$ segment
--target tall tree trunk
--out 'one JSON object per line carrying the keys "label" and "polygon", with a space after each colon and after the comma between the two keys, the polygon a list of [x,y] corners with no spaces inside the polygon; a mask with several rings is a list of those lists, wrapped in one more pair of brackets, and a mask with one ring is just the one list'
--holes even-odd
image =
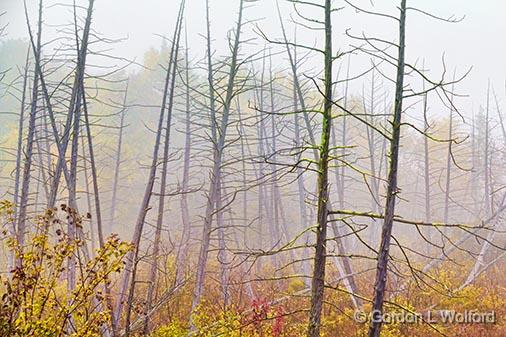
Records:
{"label": "tall tree trunk", "polygon": [[[390,244],[392,234],[393,222],[395,213],[396,197],[398,192],[398,184],[397,182],[398,174],[399,151],[401,132],[401,119],[403,111],[404,67],[405,69],[405,36],[406,14],[406,0],[401,0],[399,27],[399,39],[396,84],[394,110],[394,114],[392,122],[392,131],[390,145],[390,159],[388,176],[384,223],[383,224],[381,241],[378,258],[372,312],[377,313],[382,313],[388,273],[388,267]],[[368,337],[378,337],[381,329],[381,324],[380,320],[372,320],[369,329]]]}
{"label": "tall tree trunk", "polygon": [[121,113],[118,140],[116,151],[115,165],[114,172],[114,176],[112,189],[111,210],[110,208],[109,222],[106,231],[108,233],[112,233],[115,219],[117,202],[117,197],[119,181],[121,160],[121,156],[123,140],[123,134],[125,127],[125,117],[128,93],[128,82],[126,85],[123,101],[123,105]]}
{"label": "tall tree trunk", "polygon": [[190,216],[188,202],[189,182],[191,151],[192,142],[191,133],[191,127],[192,119],[190,99],[190,88],[189,63],[188,47],[187,30],[185,30],[185,44],[186,48],[185,55],[185,80],[186,84],[185,97],[185,138],[183,166],[182,188],[182,192],[180,204],[183,227],[182,235],[180,244],[178,248],[176,267],[176,284],[182,284],[185,273],[185,266],[187,261],[188,249],[191,230]]}
{"label": "tall tree trunk", "polygon": [[[34,137],[35,133],[35,125],[38,106],[39,80],[39,74],[36,70],[40,67],[41,47],[43,1],[41,0],[39,2],[38,22],[37,37],[37,44],[34,50],[35,66],[35,73],[32,87],[31,108],[29,117],[26,143],[24,161],[21,192],[19,204],[19,212],[17,224],[17,238],[18,244],[22,247],[25,242],[26,223],[28,203],[30,188],[30,178],[32,162]],[[25,4],[25,12],[26,10],[26,2]]]}
{"label": "tall tree trunk", "polygon": [[[176,74],[178,65],[178,61],[180,38],[182,27],[182,17],[179,25],[179,29],[176,40],[173,61],[168,105],[167,110],[167,118],[165,130],[165,138],[162,162],[162,166],[160,188],[160,192],[157,215],[151,265],[149,275],[147,296],[146,299],[146,312],[149,312],[152,306],[157,278],[160,250],[162,228],[165,209],[165,199],[167,183],[167,179],[169,156],[171,129],[173,108],[176,83]],[[148,317],[146,316],[143,329],[144,334],[148,334],[150,330]],[[126,328],[129,329],[131,308],[129,307],[127,310]],[[135,271],[132,275],[132,285],[129,293],[133,294],[135,287]]]}
{"label": "tall tree trunk", "polygon": [[324,98],[322,117],[322,129],[319,158],[318,163],[318,178],[317,183],[318,191],[318,206],[317,217],[316,240],[311,295],[311,305],[307,337],[320,337],[321,315],[324,299],[326,254],[326,247],[328,220],[328,208],[329,204],[328,183],[329,150],[332,121],[332,86],[333,88],[332,73],[333,58],[332,49],[332,24],[331,20],[332,10],[332,0],[325,0],[325,40],[324,63]]}
{"label": "tall tree trunk", "polygon": [[[452,159],[452,149],[453,127],[453,97],[454,99],[453,90],[454,89],[452,86],[452,91],[451,98],[449,115],[448,144],[447,154],[446,177],[445,191],[444,208],[444,214],[443,219],[444,223],[448,223],[449,219],[449,207],[451,192],[451,181]],[[454,79],[455,81],[455,74]]]}
{"label": "tall tree trunk", "polygon": [[[22,169],[21,164],[23,149],[23,130],[25,114],[27,96],[28,84],[28,74],[30,50],[30,46],[27,51],[24,74],[23,79],[23,87],[20,111],[18,127],[18,136],[17,143],[16,164],[15,179],[14,194],[14,219],[9,229],[11,237],[16,237],[16,233],[18,217],[19,197],[20,177]],[[13,270],[14,264],[14,253],[9,254],[8,269],[9,271]]]}
{"label": "tall tree trunk", "polygon": [[[59,154],[54,177],[52,182],[50,199],[48,205],[48,209],[55,206],[61,175],[66,166],[66,158],[65,156],[70,138],[72,136],[71,158],[70,169],[67,177],[67,181],[69,196],[69,206],[77,211],[76,193],[77,161],[79,130],[83,94],[80,92],[84,90],[84,79],[90,32],[95,0],[89,0],[82,38],[79,40],[78,36],[76,6],[73,7],[74,15],[75,38],[77,55],[77,62],[73,86],[69,103],[69,109],[64,130],[59,148]],[[69,223],[69,235],[75,236],[75,231],[72,219]],[[59,138],[56,132],[54,137]]]}
{"label": "tall tree trunk", "polygon": [[[73,120],[71,152],[68,191],[69,207],[72,209],[70,214],[77,214],[77,173],[78,159],[79,139],[82,105],[82,99],[85,95],[84,90],[84,80],[88,43],[91,25],[91,21],[93,12],[94,0],[90,0],[88,4],[87,15],[83,32],[83,36],[81,40],[81,45],[79,45],[79,40],[77,34],[77,18],[75,13],[76,9],[74,5],[75,34],[77,55],[76,81],[76,97],[75,104],[72,110]],[[67,285],[69,290],[73,291],[76,280],[76,262],[74,256],[68,260],[67,277]],[[81,236],[76,222],[76,218],[71,215],[68,222],[67,231],[70,238],[77,239]]]}
{"label": "tall tree trunk", "polygon": [[180,30],[180,26],[183,18],[185,0],[182,0],[179,11],[173,38],[172,48],[165,80],[160,113],[158,123],[149,175],[139,213],[135,224],[132,242],[135,246],[134,251],[129,252],[126,257],[126,261],[125,268],[121,282],[120,291],[117,300],[114,319],[117,327],[122,314],[124,302],[129,288],[132,288],[131,280],[131,275],[135,272],[136,262],[138,256],[140,243],[146,216],[150,208],[150,203],[153,192],[154,183],[156,178],[156,173],[158,161],[159,151],[163,129],[163,125],[166,108],[173,63],[175,58],[176,39]]}
{"label": "tall tree trunk", "polygon": [[[345,200],[346,180],[346,165],[342,165],[340,175],[341,180],[339,186],[340,187],[338,192],[339,198],[339,205],[340,209],[345,209],[345,203],[344,205]],[[342,148],[341,151],[341,156],[344,158],[346,154],[346,149],[348,138],[347,131],[347,117],[345,114],[342,118],[341,143]],[[348,110],[348,99],[349,81],[345,81],[344,104],[344,108]],[[347,79],[349,78],[350,68],[350,56],[347,63]]]}
{"label": "tall tree trunk", "polygon": [[[485,216],[488,217],[492,214],[492,208],[490,195],[492,190],[491,188],[490,175],[490,162],[489,158],[490,156],[489,152],[490,142],[490,128],[489,124],[490,110],[490,81],[489,79],[487,91],[487,97],[485,121],[485,138],[484,159],[484,163],[483,167],[484,171],[484,188],[485,210]],[[490,230],[486,238],[481,247],[475,263],[468,276],[466,282],[468,284],[472,282],[478,275],[481,267],[484,265],[484,258],[487,251],[490,247],[492,241],[496,233],[495,230]]]}
{"label": "tall tree trunk", "polygon": [[[429,145],[429,141],[428,137],[424,137],[424,185],[425,207],[425,221],[430,223],[431,219],[431,202],[430,179],[430,168]],[[430,126],[427,117],[428,108],[427,103],[427,94],[425,94],[423,98],[424,127],[424,132],[428,134]],[[428,238],[429,242],[432,242],[432,230],[430,227],[428,230]],[[431,249],[431,245],[429,243],[427,253],[430,254]]]}
{"label": "tall tree trunk", "polygon": [[[242,25],[244,0],[240,0],[238,19],[235,32],[227,84],[226,93],[223,104],[223,111],[218,141],[214,144],[213,167],[211,173],[209,191],[207,198],[202,237],[196,274],[195,288],[193,293],[192,310],[195,310],[200,303],[201,299],[209,250],[209,246],[212,227],[212,221],[216,199],[218,186],[221,175],[222,158],[224,149],[232,100],[234,96],[234,90],[235,78],[238,71],[238,57],[240,42]],[[208,55],[212,55],[210,48],[210,33],[208,27]],[[190,329],[194,332],[196,328],[192,320]],[[211,119],[211,125],[217,123],[217,119]],[[209,77],[211,83],[213,81],[213,77],[211,73]],[[207,5],[207,12],[210,10]],[[210,61],[210,56],[208,56],[208,61]]]}

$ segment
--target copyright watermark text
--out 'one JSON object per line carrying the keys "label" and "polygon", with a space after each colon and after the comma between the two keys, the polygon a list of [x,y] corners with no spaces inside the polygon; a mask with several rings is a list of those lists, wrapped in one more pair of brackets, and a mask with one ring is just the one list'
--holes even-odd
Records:
{"label": "copyright watermark text", "polygon": [[359,323],[366,323],[370,322],[374,323],[391,324],[420,324],[427,323],[432,324],[436,323],[451,324],[496,324],[496,314],[494,311],[482,312],[475,310],[469,310],[461,311],[449,310],[427,311],[423,313],[402,311],[403,312],[387,312],[373,311],[369,313],[357,310],[354,314],[354,320]]}

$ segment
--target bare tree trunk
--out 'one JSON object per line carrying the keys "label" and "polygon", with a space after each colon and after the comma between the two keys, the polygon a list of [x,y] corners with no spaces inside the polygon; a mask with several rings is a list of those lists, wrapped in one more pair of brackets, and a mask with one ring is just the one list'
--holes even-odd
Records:
{"label": "bare tree trunk", "polygon": [[[309,217],[307,213],[306,202],[306,192],[305,185],[304,181],[303,168],[299,167],[297,169],[297,183],[300,214],[300,230],[304,231],[309,224]],[[294,114],[294,128],[295,146],[298,150],[301,146],[300,139],[300,127],[299,114]],[[307,287],[311,286],[310,285],[309,277],[311,272],[311,267],[309,261],[304,259],[302,262],[302,269],[304,276],[304,282]],[[297,110],[297,102],[296,91],[294,91],[294,109]],[[309,238],[307,234],[304,238],[304,243],[309,246]],[[303,258],[309,255],[308,249],[303,249]],[[301,158],[300,156],[297,159],[298,162]]]}
{"label": "bare tree trunk", "polygon": [[[251,151],[247,140],[247,136],[244,125],[241,112],[240,100],[238,96],[236,105],[239,122],[239,128],[241,149],[242,165],[242,186],[243,190],[242,217],[242,224],[245,231],[248,226],[249,221],[248,216],[248,189],[246,165],[245,159],[246,157],[246,147],[248,150],[248,155],[251,155]],[[248,295],[251,301],[255,296],[251,283],[248,279],[245,284]],[[246,270],[247,269],[241,266],[241,273],[247,277],[249,277],[250,273],[250,269]],[[239,247],[239,242],[236,231],[234,231],[234,238],[237,246]],[[228,202],[225,198],[225,201],[228,205]]]}
{"label": "bare tree trunk", "polygon": [[[182,27],[182,17],[179,25],[179,29],[175,44],[175,50],[172,65],[172,70],[168,105],[167,110],[167,118],[165,130],[165,135],[164,150],[162,160],[161,182],[157,218],[156,223],[151,265],[148,282],[149,282],[146,300],[146,312],[150,312],[154,295],[158,269],[162,228],[165,209],[165,199],[167,183],[167,178],[169,155],[171,130],[173,106],[174,106],[174,98],[176,83],[176,74],[178,65],[178,61],[180,38]],[[144,334],[149,334],[149,320],[146,315],[143,328]],[[129,329],[130,323],[131,306],[127,310],[126,328]],[[132,275],[132,285],[130,289],[131,295],[135,289],[135,271]]]}
{"label": "bare tree trunk", "polygon": [[[371,210],[375,213],[379,211],[378,207],[380,195],[379,194],[379,178],[376,167],[376,142],[375,131],[366,124],[366,133],[368,144],[370,165],[371,183]],[[369,114],[369,123],[374,126],[375,122],[374,115],[375,117],[375,73],[373,68],[371,81],[369,109],[367,106],[365,99],[365,95],[363,95],[363,102],[364,112],[366,113],[365,120]],[[369,231],[369,239],[371,243],[378,235],[380,231],[375,228],[376,223],[375,219],[371,219]]]}
{"label": "bare tree trunk", "polygon": [[[339,197],[339,205],[340,209],[345,209],[345,197],[344,192],[346,189],[346,166],[342,164],[340,175],[341,180],[339,185],[339,189],[338,193]],[[347,138],[347,118],[345,114],[342,118],[342,126],[341,137],[342,135],[341,144],[342,148],[341,149],[341,155],[343,159],[346,154],[346,148],[348,139]],[[344,108],[348,110],[348,99],[349,81],[345,82],[344,104]],[[350,58],[349,56],[347,66],[347,78],[349,78],[350,66]]]}
{"label": "bare tree trunk", "polygon": [[[204,282],[205,273],[209,250],[210,237],[212,228],[212,221],[218,186],[221,174],[221,167],[226,135],[232,100],[234,95],[234,89],[235,77],[238,71],[238,56],[242,24],[244,0],[240,0],[238,19],[234,37],[226,94],[223,104],[223,112],[218,141],[214,145],[213,167],[211,172],[209,192],[207,198],[207,202],[203,227],[202,240],[196,274],[195,288],[193,293],[192,310],[195,310],[200,303]],[[210,47],[210,34],[208,29],[208,62],[210,59],[211,52]],[[190,329],[194,332],[196,328],[192,320]],[[211,73],[209,79],[211,83],[214,80]],[[212,118],[211,123],[213,126],[217,121]]]}
{"label": "bare tree trunk", "polygon": [[[131,288],[134,281],[130,282],[131,276],[135,271],[141,237],[147,213],[150,209],[150,201],[152,196],[158,162],[159,150],[163,128],[163,123],[166,109],[169,86],[172,71],[171,71],[175,58],[175,42],[178,35],[183,17],[185,0],[182,0],[179,11],[175,29],[168,69],[166,75],[161,107],[153,152],[153,156],[149,174],[149,176],[141,206],[135,225],[132,242],[135,247],[133,252],[129,252],[126,257],[126,263],[120,288],[120,292],[118,296],[114,319],[117,327],[122,314],[124,303],[128,289]],[[128,294],[133,296],[133,291]]]}
{"label": "bare tree trunk", "polygon": [[[40,65],[41,46],[42,22],[43,2],[40,0],[39,3],[38,22],[37,37],[37,44],[34,50],[35,66],[35,71],[33,84],[32,88],[31,107],[29,118],[23,172],[21,192],[19,207],[19,211],[17,227],[17,236],[18,244],[22,247],[25,242],[26,223],[27,211],[30,187],[30,177],[32,162],[34,137],[35,133],[35,125],[38,106],[39,74],[37,70]],[[25,4],[25,12],[26,10],[26,2]],[[27,18],[28,21],[28,14],[26,14]]]}
{"label": "bare tree trunk", "polygon": [[[431,217],[431,202],[430,179],[430,167],[429,146],[429,142],[428,137],[424,137],[424,178],[425,210],[425,221],[430,223]],[[424,131],[425,133],[429,132],[430,126],[427,117],[428,108],[427,103],[427,94],[425,94],[423,98],[424,127]],[[428,230],[428,240],[432,243],[432,230],[430,227]],[[430,254],[431,248],[429,244],[427,253]]]}
{"label": "bare tree trunk", "polygon": [[[490,112],[490,81],[489,79],[487,91],[487,97],[485,121],[485,137],[484,160],[484,186],[485,208],[485,214],[487,218],[492,212],[492,208],[490,196],[492,190],[490,185],[490,163],[489,159],[490,135],[489,122]],[[496,233],[496,230],[491,230],[483,243],[474,265],[467,278],[465,283],[469,284],[476,278],[479,273],[481,267],[484,266],[484,258],[487,251],[490,247],[492,241]]]}
{"label": "bare tree trunk", "polygon": [[[281,196],[278,190],[277,181],[277,172],[276,163],[277,157],[276,153],[277,149],[276,138],[276,129],[275,110],[274,91],[273,84],[274,80],[272,66],[272,55],[269,53],[269,90],[271,121],[270,150],[269,161],[272,163],[271,166],[272,181],[271,186],[271,201],[272,219],[271,226],[273,234],[272,237],[277,244],[281,241],[280,218],[279,209],[281,201]],[[284,232],[286,236],[289,233]],[[269,148],[268,144],[266,148]]]}
{"label": "bare tree trunk", "polygon": [[223,182],[221,176],[219,176],[218,187],[216,199],[216,211],[218,238],[219,249],[218,252],[218,261],[220,265],[220,277],[223,300],[223,310],[226,311],[230,303],[229,284],[229,271],[228,267],[229,263],[226,249],[225,236],[225,224],[223,214],[223,204],[222,200],[224,191],[223,190]]}
{"label": "bare tree trunk", "polygon": [[[76,100],[72,110],[73,120],[72,141],[69,178],[68,186],[69,200],[69,206],[73,212],[77,214],[77,198],[76,194],[77,188],[77,170],[80,123],[82,107],[82,99],[85,95],[84,90],[84,77],[86,62],[88,43],[91,25],[91,21],[93,12],[94,0],[89,0],[86,20],[83,31],[83,35],[80,47],[77,35],[77,18],[75,12],[76,9],[74,5],[74,17],[77,57],[76,80]],[[74,256],[68,260],[67,286],[70,291],[74,290],[76,279],[76,262]],[[76,239],[81,236],[74,217],[70,215],[67,230],[69,238]]]}
{"label": "bare tree trunk", "polygon": [[88,210],[90,215],[89,221],[90,227],[90,240],[92,252],[95,252],[96,248],[95,242],[96,236],[94,228],[94,224],[93,217],[91,217],[92,211],[92,204],[91,199],[90,184],[88,170],[88,162],[87,155],[85,147],[85,136],[84,130],[81,130],[81,148],[83,163],[83,171],[85,187],[86,198]]}
{"label": "bare tree trunk", "polygon": [[327,237],[329,197],[328,192],[328,174],[330,138],[332,122],[332,86],[333,88],[332,73],[333,58],[332,49],[332,24],[331,20],[332,10],[332,0],[325,0],[325,40],[324,63],[324,98],[322,117],[322,131],[318,167],[318,204],[315,253],[314,258],[314,267],[312,281],[310,314],[307,337],[320,337],[321,315],[324,299],[326,256],[326,244]]}
{"label": "bare tree trunk", "polygon": [[[403,109],[402,105],[403,100],[405,57],[405,36],[406,14],[406,0],[401,0],[399,26],[399,40],[395,97],[394,114],[392,122],[392,134],[390,144],[390,158],[385,210],[385,216],[383,225],[381,241],[378,258],[372,312],[377,313],[382,313],[388,273],[388,267],[390,244],[392,233],[393,222],[395,214],[396,196],[398,192],[397,178],[398,174],[399,150],[401,131],[401,120]],[[381,320],[372,320],[369,329],[368,337],[379,337],[381,328]]]}
{"label": "bare tree trunk", "polygon": [[[76,179],[78,142],[82,100],[83,94],[80,92],[84,90],[84,81],[86,62],[91,24],[94,6],[94,0],[89,0],[83,33],[81,40],[79,40],[77,33],[77,23],[76,6],[73,7],[74,15],[75,38],[77,54],[77,63],[74,81],[69,104],[69,109],[66,122],[59,149],[59,155],[54,178],[52,182],[51,193],[48,208],[54,207],[56,201],[61,175],[66,166],[66,160],[65,156],[70,138],[72,134],[71,158],[70,169],[67,177],[67,184],[69,195],[69,206],[77,211],[76,194]],[[71,220],[68,228],[70,236],[75,236],[75,230]],[[55,138],[59,138],[57,133],[55,131]],[[79,45],[79,41],[81,41],[81,45]],[[72,269],[69,273],[72,274]]]}
{"label": "bare tree trunk", "polygon": [[[294,85],[296,89],[302,112],[304,121],[307,129],[309,138],[312,146],[316,145],[316,139],[313,132],[306,105],[301,85],[298,78],[297,71],[297,65],[296,60],[292,54],[291,50],[289,47],[288,41],[279,6],[277,7],[280,24],[282,31],[287,53],[290,63],[293,77]],[[314,147],[313,153],[316,161],[318,158],[318,150]]]}
{"label": "bare tree trunk", "polygon": [[[27,97],[29,59],[30,51],[30,46],[27,51],[24,74],[23,79],[23,87],[20,111],[18,129],[17,151],[16,156],[15,187],[14,185],[14,219],[12,222],[12,226],[10,226],[10,233],[9,233],[12,238],[16,237],[17,224],[18,216],[19,198],[20,176],[22,170],[21,165],[22,156],[23,150],[23,130]],[[9,271],[13,270],[14,264],[14,253],[9,254],[8,269]]]}
{"label": "bare tree trunk", "polygon": [[[82,98],[85,121],[85,125],[88,147],[88,152],[89,156],[92,179],[95,212],[96,216],[97,234],[100,248],[103,248],[105,244],[105,239],[103,231],[101,207],[98,181],[98,177],[96,165],[90,121],[89,120],[88,107],[85,95],[84,88],[82,91],[83,96]],[[114,317],[114,311],[111,290],[108,284],[104,284],[104,289],[106,296],[106,300],[107,308],[111,315],[111,317]],[[111,318],[111,327],[113,336],[117,336],[117,327],[114,321]],[[88,195],[89,198],[88,182],[86,182]],[[94,240],[93,230],[92,228],[92,240]],[[82,158],[86,162],[87,158]],[[94,224],[92,220],[90,224]],[[84,148],[83,150],[83,156],[84,154]],[[87,175],[86,170],[85,173]],[[90,211],[91,213],[91,206]]]}
{"label": "bare tree trunk", "polygon": [[116,211],[117,197],[119,180],[121,160],[121,155],[123,139],[123,134],[125,127],[125,117],[128,93],[128,82],[126,86],[123,102],[123,105],[121,113],[118,140],[116,151],[114,175],[112,190],[112,194],[110,216],[107,231],[107,233],[112,233],[115,219]]}
{"label": "bare tree trunk", "polygon": [[186,49],[185,56],[186,65],[185,66],[185,80],[186,84],[185,99],[186,108],[185,115],[185,138],[183,166],[182,191],[180,204],[183,227],[181,242],[179,246],[176,265],[176,284],[181,284],[183,280],[187,258],[189,241],[191,232],[190,216],[188,204],[189,180],[192,138],[191,140],[191,119],[190,88],[189,63],[188,46],[187,31],[185,30]]}
{"label": "bare tree trunk", "polygon": [[[444,223],[448,223],[449,217],[449,208],[451,189],[451,181],[452,159],[452,149],[453,127],[453,97],[454,99],[453,90],[452,86],[452,92],[451,97],[449,117],[448,144],[446,174],[445,196],[444,203],[444,214],[443,218]],[[455,81],[455,74],[454,79]]]}

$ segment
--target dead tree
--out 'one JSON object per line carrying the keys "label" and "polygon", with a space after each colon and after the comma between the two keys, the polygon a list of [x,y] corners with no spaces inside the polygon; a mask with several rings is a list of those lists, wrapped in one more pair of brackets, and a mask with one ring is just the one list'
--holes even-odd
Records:
{"label": "dead tree", "polygon": [[180,203],[183,228],[181,240],[179,247],[178,247],[176,267],[176,284],[181,284],[183,280],[185,264],[187,260],[188,248],[191,231],[190,215],[189,211],[188,200],[190,173],[190,167],[192,140],[191,133],[192,114],[191,110],[190,95],[191,82],[189,72],[189,64],[188,45],[187,32],[185,29],[185,58],[184,81],[186,86],[185,91],[185,129],[184,133],[185,137],[183,167],[183,173],[181,189],[181,198]]}
{"label": "dead tree", "polygon": [[108,233],[112,232],[116,213],[117,199],[120,172],[122,145],[123,147],[123,137],[125,126],[125,115],[127,110],[128,84],[127,84],[125,90],[122,108],[120,118],[120,123],[118,133],[118,141],[116,149],[116,155],[114,169],[114,176],[112,190],[111,206],[107,231]]}
{"label": "dead tree", "polygon": [[332,68],[334,59],[332,48],[332,0],[326,0],[323,8],[324,12],[325,41],[324,54],[324,85],[323,93],[323,103],[321,137],[318,164],[318,169],[317,192],[318,197],[317,216],[316,239],[313,274],[312,279],[311,302],[308,330],[307,337],[317,337],[320,335],[321,319],[321,315],[324,299],[327,233],[329,205],[328,176],[330,138],[332,122],[332,110],[333,104],[332,100],[333,84]]}
{"label": "dead tree", "polygon": [[[22,171],[21,162],[22,158],[23,146],[23,130],[26,106],[28,85],[28,73],[30,52],[30,48],[28,48],[25,64],[23,79],[23,85],[21,103],[18,127],[17,154],[16,152],[16,166],[14,188],[14,220],[10,229],[9,228],[11,237],[16,237],[16,231],[17,227],[16,223],[18,218],[17,216],[19,204],[19,189],[21,181],[19,180],[21,179],[20,175]],[[8,266],[10,271],[14,266],[14,256],[11,254],[9,257],[9,262]]]}
{"label": "dead tree", "polygon": [[[39,0],[37,32],[37,40],[34,52],[35,73],[32,88],[31,102],[29,119],[28,120],[28,126],[23,168],[22,183],[19,205],[19,211],[16,230],[17,232],[17,239],[20,246],[24,246],[25,239],[27,211],[30,191],[30,178],[32,163],[33,149],[36,117],[38,108],[39,86],[39,74],[37,70],[40,66],[41,59],[40,58],[41,53],[43,0]],[[27,19],[28,21],[28,15],[25,2],[25,10]]]}
{"label": "dead tree", "polygon": [[137,264],[140,243],[146,216],[150,208],[150,203],[153,192],[159,158],[159,151],[163,129],[163,124],[167,107],[167,102],[169,91],[169,85],[171,80],[172,68],[175,62],[176,39],[180,31],[180,27],[183,17],[185,1],[181,2],[173,38],[170,59],[166,74],[161,106],[152,157],[152,161],[141,207],[135,224],[132,242],[135,246],[134,251],[129,252],[126,257],[126,261],[125,270],[121,281],[120,290],[117,300],[114,320],[117,327],[123,311],[124,303],[128,294],[133,296],[133,292],[129,291],[134,283],[132,275]]}
{"label": "dead tree", "polygon": [[[75,102],[71,102],[72,108],[72,116],[73,120],[72,131],[72,143],[70,161],[70,166],[68,186],[68,194],[69,206],[72,210],[67,229],[69,237],[76,238],[82,237],[79,227],[74,223],[76,219],[72,219],[72,214],[77,214],[77,198],[76,194],[77,188],[77,169],[79,142],[79,136],[82,107],[82,100],[85,94],[84,87],[84,81],[86,62],[93,10],[94,0],[90,0],[88,4],[87,14],[80,45],[79,43],[77,27],[76,7],[74,5],[74,15],[77,63],[75,77],[75,91],[76,97]],[[69,290],[73,290],[76,282],[76,261],[72,257],[68,262],[68,267],[67,280]],[[64,158],[58,158],[62,161],[67,160]]]}
{"label": "dead tree", "polygon": [[[376,277],[372,311],[382,312],[387,278],[389,255],[396,201],[398,190],[397,181],[398,175],[399,150],[401,131],[401,124],[403,108],[403,102],[405,66],[405,38],[406,16],[406,0],[401,0],[399,23],[399,34],[396,85],[394,111],[391,134],[389,160],[385,213],[385,217],[383,225],[377,265]],[[381,323],[377,322],[372,322],[369,329],[369,337],[379,337],[381,327]]]}
{"label": "dead tree", "polygon": [[[245,0],[240,0],[238,18],[234,36],[231,45],[232,48],[225,96],[223,102],[221,124],[216,118],[215,102],[210,102],[211,110],[211,126],[213,137],[213,165],[210,175],[210,185],[208,190],[201,244],[197,266],[195,286],[193,293],[192,310],[195,310],[200,303],[203,289],[207,261],[208,259],[210,238],[212,229],[212,219],[215,212],[216,199],[219,186],[223,156],[224,149],[231,110],[231,106],[235,93],[234,89],[235,83],[235,79],[239,69],[238,57],[241,40],[241,32],[243,24],[243,12]],[[207,38],[208,50],[208,67],[211,63],[211,58],[212,52],[210,47],[211,39],[209,25],[209,7],[207,1],[207,8],[208,30]],[[213,72],[209,72],[208,79],[210,84],[214,82]],[[195,325],[191,321],[191,330],[195,331]]]}
{"label": "dead tree", "polygon": [[[488,218],[492,213],[492,208],[491,195],[492,191],[490,181],[490,161],[489,159],[490,153],[490,80],[489,79],[487,89],[487,96],[485,114],[485,124],[484,126],[485,130],[484,159],[483,167],[484,177],[484,193],[485,215]],[[465,283],[468,284],[472,282],[477,276],[480,269],[484,264],[484,258],[487,251],[490,247],[492,241],[496,233],[495,231],[490,231],[482,244],[474,265],[468,275]]]}
{"label": "dead tree", "polygon": [[[169,157],[170,141],[172,122],[172,118],[174,107],[174,98],[176,86],[176,75],[178,64],[179,49],[182,26],[182,16],[179,24],[178,31],[175,43],[175,48],[173,56],[173,60],[170,86],[167,113],[167,117],[165,129],[163,154],[161,159],[162,163],[160,187],[158,208],[153,247],[151,266],[149,274],[149,283],[146,300],[146,312],[150,312],[155,290],[158,269],[162,229],[165,207],[165,199],[167,187],[167,181]],[[132,276],[132,284],[129,291],[132,297],[135,289],[135,267]],[[130,325],[130,320],[131,306],[127,310],[126,328],[128,329]],[[149,322],[146,317],[143,330],[146,335],[149,331]]]}

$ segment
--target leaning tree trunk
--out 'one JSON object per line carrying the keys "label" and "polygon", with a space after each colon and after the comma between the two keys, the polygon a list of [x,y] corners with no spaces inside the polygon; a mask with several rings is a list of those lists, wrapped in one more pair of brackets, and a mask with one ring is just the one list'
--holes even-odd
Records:
{"label": "leaning tree trunk", "polygon": [[[69,206],[71,209],[71,215],[69,218],[67,229],[69,237],[73,239],[82,239],[82,235],[79,228],[75,222],[77,218],[72,215],[77,213],[77,171],[78,161],[79,139],[81,117],[82,105],[82,99],[85,95],[84,86],[84,80],[89,38],[94,4],[94,0],[90,0],[88,6],[86,19],[80,46],[77,34],[77,18],[75,18],[76,31],[75,32],[77,56],[76,79],[76,97],[75,102],[70,101],[73,105],[72,114],[73,121],[69,179],[68,184],[68,194]],[[73,291],[76,281],[76,262],[74,256],[68,260],[67,286],[69,290]],[[66,158],[58,158],[62,161]],[[77,9],[74,6],[74,11]]]}
{"label": "leaning tree trunk", "polygon": [[153,193],[153,189],[156,176],[156,172],[164,120],[171,76],[174,57],[175,46],[175,42],[180,29],[181,23],[183,18],[184,6],[185,0],[181,2],[173,39],[172,48],[165,80],[164,88],[155,141],[149,175],[139,213],[135,225],[132,242],[135,246],[134,251],[129,252],[126,257],[126,261],[125,268],[121,282],[119,296],[118,294],[114,319],[117,327],[121,317],[129,286],[131,287],[130,279],[135,267],[139,249],[142,234],[146,216],[150,208],[149,204]]}
{"label": "leaning tree trunk", "polygon": [[[19,118],[18,135],[17,147],[16,162],[15,182],[14,191],[14,219],[10,228],[10,234],[12,238],[16,236],[17,221],[18,217],[17,216],[19,204],[19,193],[21,169],[21,161],[23,150],[23,133],[24,119],[27,95],[29,58],[30,52],[30,48],[28,48],[25,65],[23,80],[23,89],[21,102],[21,106]],[[14,264],[14,254],[9,254],[8,271],[13,270]]]}
{"label": "leaning tree trunk", "polygon": [[[390,158],[387,185],[387,189],[384,221],[377,265],[372,312],[381,313],[383,309],[384,298],[387,280],[390,243],[392,235],[393,222],[395,213],[396,198],[398,191],[398,173],[399,151],[401,132],[401,124],[404,82],[405,54],[405,34],[406,12],[406,0],[401,0],[399,27],[399,40],[397,66],[396,88],[395,93],[394,114],[392,122],[392,134],[390,142]],[[371,320],[368,335],[370,337],[379,337],[381,328],[381,320]]]}
{"label": "leaning tree trunk", "polygon": [[[149,282],[146,300],[146,313],[151,310],[153,298],[155,293],[155,288],[157,276],[161,239],[163,219],[165,210],[165,200],[167,181],[170,141],[172,118],[176,80],[176,74],[178,63],[179,45],[182,26],[182,20],[179,25],[179,29],[176,41],[172,69],[170,88],[169,99],[167,111],[167,118],[165,132],[164,150],[162,160],[161,182],[157,218],[155,228],[155,233],[152,256],[152,262],[149,274]],[[144,322],[143,330],[144,334],[149,334],[149,320],[147,315]],[[129,307],[127,311],[126,328],[129,329],[131,308]],[[132,285],[130,289],[132,296],[135,288],[135,271],[132,275]]]}
{"label": "leaning tree trunk", "polygon": [[29,117],[25,153],[20,200],[19,203],[19,211],[17,225],[17,236],[18,244],[22,247],[25,241],[26,223],[27,212],[30,187],[30,177],[32,161],[35,130],[35,125],[38,106],[39,74],[37,70],[40,66],[41,46],[42,22],[42,15],[43,7],[42,0],[39,0],[39,7],[38,28],[37,37],[37,44],[34,50],[35,66],[35,71],[32,89],[31,108]]}

